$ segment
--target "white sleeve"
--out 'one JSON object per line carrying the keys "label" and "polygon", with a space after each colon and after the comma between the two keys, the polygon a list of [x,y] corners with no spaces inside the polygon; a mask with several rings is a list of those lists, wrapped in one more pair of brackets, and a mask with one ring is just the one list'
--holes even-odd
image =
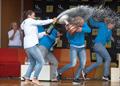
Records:
{"label": "white sleeve", "polygon": [[39,39],[43,37],[46,33],[47,32],[40,32],[38,35],[38,37]]}
{"label": "white sleeve", "polygon": [[23,28],[25,21],[24,23],[24,20],[20,26],[20,27],[23,31]]}
{"label": "white sleeve", "polygon": [[49,24],[53,22],[53,19],[43,20],[34,20],[34,18],[31,22],[31,24],[36,25],[45,25]]}

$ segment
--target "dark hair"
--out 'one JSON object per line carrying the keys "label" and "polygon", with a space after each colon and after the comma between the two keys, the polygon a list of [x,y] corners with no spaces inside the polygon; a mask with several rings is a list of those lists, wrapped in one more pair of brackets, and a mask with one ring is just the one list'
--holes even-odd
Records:
{"label": "dark hair", "polygon": [[64,25],[59,24],[55,24],[54,28],[55,27],[60,33],[65,33],[66,31],[65,27],[64,26]]}
{"label": "dark hair", "polygon": [[29,10],[25,12],[25,18],[29,17],[28,16],[28,15],[32,15],[32,13],[36,13],[32,10]]}

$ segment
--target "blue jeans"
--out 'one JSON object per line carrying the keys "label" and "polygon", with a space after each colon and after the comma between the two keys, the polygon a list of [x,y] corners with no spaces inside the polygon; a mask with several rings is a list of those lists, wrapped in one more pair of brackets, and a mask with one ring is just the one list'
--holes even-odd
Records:
{"label": "blue jeans", "polygon": [[107,50],[104,46],[105,45],[103,45],[100,43],[96,43],[93,48],[96,54],[96,63],[93,63],[90,67],[86,68],[85,72],[87,73],[91,72],[94,68],[97,68],[101,63],[102,65],[103,59],[105,61],[104,64],[104,76],[109,76],[110,73],[109,72],[110,66],[111,58]]}
{"label": "blue jeans", "polygon": [[25,49],[29,60],[30,64],[25,75],[25,78],[30,79],[31,74],[33,71],[34,69],[35,73],[34,71],[34,76],[33,77],[37,79],[41,70],[41,69],[45,62],[44,63],[44,59],[38,46],[36,46],[38,45],[34,46],[30,48]]}
{"label": "blue jeans", "polygon": [[43,56],[45,61],[50,63],[51,64],[50,67],[51,70],[49,71],[51,72],[50,77],[51,80],[56,78],[58,74],[57,71],[58,66],[58,62],[56,58],[53,54],[52,52],[51,52],[45,47],[41,45],[39,47]]}
{"label": "blue jeans", "polygon": [[78,57],[80,64],[75,74],[75,79],[79,78],[80,76],[81,71],[84,69],[86,62],[86,53],[85,48],[80,48],[72,47],[71,45],[70,50],[70,63],[66,65],[57,72],[62,73],[70,68],[75,66],[77,61],[77,57]]}

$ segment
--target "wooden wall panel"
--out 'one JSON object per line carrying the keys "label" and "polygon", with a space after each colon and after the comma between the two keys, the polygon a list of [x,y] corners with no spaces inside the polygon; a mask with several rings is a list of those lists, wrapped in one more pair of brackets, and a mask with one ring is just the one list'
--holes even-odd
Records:
{"label": "wooden wall panel", "polygon": [[2,45],[1,43],[2,47],[7,47],[8,43],[8,35],[7,35],[9,28],[11,22],[16,21],[18,23],[19,23],[21,16],[21,0],[2,0],[2,7],[1,12],[2,10],[2,15],[1,22],[2,20],[1,25],[2,29],[1,30],[1,39]]}
{"label": "wooden wall panel", "polygon": [[0,48],[1,46],[1,0],[0,1]]}

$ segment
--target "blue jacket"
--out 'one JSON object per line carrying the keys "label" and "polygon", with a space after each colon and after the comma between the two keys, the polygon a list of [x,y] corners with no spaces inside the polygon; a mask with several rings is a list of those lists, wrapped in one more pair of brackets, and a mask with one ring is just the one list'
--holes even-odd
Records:
{"label": "blue jacket", "polygon": [[84,25],[82,27],[82,32],[77,32],[72,35],[68,32],[67,31],[67,36],[68,42],[70,43],[70,47],[72,45],[75,46],[73,45],[77,46],[81,46],[85,44],[85,32],[90,33],[91,31],[90,27],[86,24],[88,23],[84,23]]}
{"label": "blue jacket", "polygon": [[[54,28],[51,33],[50,35],[43,36],[43,37],[39,39],[39,45],[41,45],[45,47],[46,47],[49,51],[52,46],[53,48],[53,45],[56,39],[57,35],[57,33],[58,31]],[[38,33],[41,32],[45,31],[43,27],[41,26],[39,26],[38,29]]]}
{"label": "blue jacket", "polygon": [[90,25],[94,27],[97,27],[98,29],[98,33],[96,37],[94,42],[97,43],[102,43],[104,45],[109,41],[112,35],[112,30],[108,29],[107,24],[103,23],[105,22],[100,22],[96,21],[91,17],[89,21],[90,21]]}

